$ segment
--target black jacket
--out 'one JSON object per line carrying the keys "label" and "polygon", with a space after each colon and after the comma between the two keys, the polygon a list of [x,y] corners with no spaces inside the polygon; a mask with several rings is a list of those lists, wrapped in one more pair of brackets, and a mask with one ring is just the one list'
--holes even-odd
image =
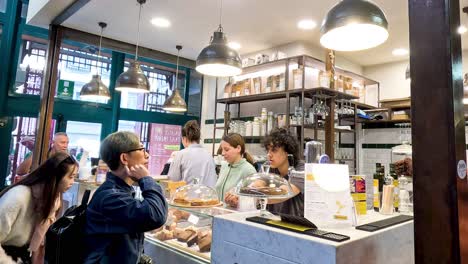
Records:
{"label": "black jacket", "polygon": [[161,187],[150,177],[144,177],[138,183],[142,192],[143,201],[136,199],[134,189],[121,179],[109,172],[106,180],[96,191],[87,209],[86,231],[86,252],[85,263],[111,263],[136,264],[143,250],[144,232],[158,228],[165,223],[167,215],[167,205]]}

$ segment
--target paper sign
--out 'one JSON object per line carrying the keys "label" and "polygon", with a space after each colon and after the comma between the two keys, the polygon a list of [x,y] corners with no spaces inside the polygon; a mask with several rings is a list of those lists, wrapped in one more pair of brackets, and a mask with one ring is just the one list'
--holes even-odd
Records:
{"label": "paper sign", "polygon": [[350,191],[349,170],[347,165],[331,164],[305,164],[305,187],[304,196],[305,212],[303,216],[320,228],[327,228],[348,227],[352,226],[355,213],[351,196]]}
{"label": "paper sign", "polygon": [[199,217],[196,216],[192,214],[191,214],[188,219],[187,221],[195,225],[199,222],[200,218],[199,220]]}

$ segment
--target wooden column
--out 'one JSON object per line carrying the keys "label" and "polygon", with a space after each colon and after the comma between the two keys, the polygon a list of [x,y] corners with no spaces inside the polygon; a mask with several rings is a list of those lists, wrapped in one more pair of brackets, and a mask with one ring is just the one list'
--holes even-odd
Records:
{"label": "wooden column", "polygon": [[51,25],[49,29],[49,39],[47,57],[46,72],[44,78],[40,96],[40,111],[38,115],[38,121],[36,129],[36,137],[33,155],[33,159],[32,170],[40,164],[47,159],[47,155],[50,137],[52,116],[54,104],[54,97],[56,92],[60,46],[62,39],[62,30],[60,26]]}
{"label": "wooden column", "polygon": [[[335,101],[333,97],[326,101],[330,109],[330,112],[325,121],[325,152],[330,158],[331,163],[335,162],[334,161],[334,150],[335,132],[334,123]],[[335,64],[335,54],[333,50],[327,50],[326,55],[326,70],[330,77],[330,89],[334,89]]]}
{"label": "wooden column", "polygon": [[[415,263],[468,263],[467,253],[468,227],[468,183],[466,178],[460,179],[457,175],[457,163],[466,161],[465,124],[463,112],[462,57],[460,36],[457,32],[460,20],[459,0],[409,0],[411,93],[414,189],[415,245]],[[461,170],[463,176],[467,171]]]}

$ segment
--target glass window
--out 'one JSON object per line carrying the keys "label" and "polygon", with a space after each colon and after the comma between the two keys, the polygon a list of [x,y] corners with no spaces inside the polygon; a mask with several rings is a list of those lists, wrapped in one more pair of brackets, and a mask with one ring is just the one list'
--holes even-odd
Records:
{"label": "glass window", "polygon": [[[145,94],[139,93],[123,92],[121,99],[121,107],[131,109],[148,111],[159,112],[163,112],[162,107],[166,99],[171,93],[171,87],[174,85],[175,73],[169,69],[165,70],[162,66],[159,66],[145,62],[140,62],[142,69],[149,80],[151,92]],[[179,72],[179,82],[178,84],[181,95],[184,96],[185,92],[185,75]],[[126,59],[125,63],[124,72],[128,69],[130,62]]]}
{"label": "glass window", "polygon": [[195,71],[196,70],[191,70],[190,77],[189,95],[188,102],[188,115],[196,116],[200,116],[201,112],[200,111],[201,103],[202,97],[201,99],[202,81],[202,75]]}
{"label": "glass window", "polygon": [[[18,168],[23,162],[25,160],[32,156],[32,152],[34,148],[36,128],[37,118],[27,117],[15,117],[14,119],[13,130],[11,136],[8,164],[7,171],[7,175],[6,181],[8,185],[12,184],[13,178],[17,173]],[[51,141],[55,130],[55,120],[52,121],[50,137]],[[20,172],[21,175],[25,173]],[[24,168],[19,168],[22,170]]]}
{"label": "glass window", "polygon": [[88,160],[90,163],[90,158],[99,158],[99,152],[101,137],[101,130],[102,124],[98,123],[81,122],[73,121],[67,121],[67,125],[66,132],[69,138],[69,150],[71,154],[80,159],[84,153],[88,153]]}
{"label": "glass window", "polygon": [[21,12],[21,18],[26,19],[28,10],[28,4],[26,3],[22,3]]}
{"label": "glass window", "polygon": [[[92,75],[97,73],[101,75],[102,82],[108,86],[109,86],[111,69],[111,54],[103,52],[101,52],[100,63],[97,63],[98,57],[98,47],[87,45],[80,47],[72,46],[64,44],[61,48],[59,63],[59,83],[57,89],[57,94],[59,97],[67,99],[80,100],[80,92],[82,87],[91,80]],[[107,100],[103,99],[87,99],[87,101],[102,103],[107,103]],[[72,92],[68,93],[68,84],[71,88]],[[66,84],[64,89],[63,87],[65,82]]]}
{"label": "glass window", "polygon": [[20,94],[26,94],[39,95],[42,85],[43,78],[45,73],[46,58],[47,44],[47,40],[37,38],[27,35],[23,35],[21,44],[18,64],[17,68],[14,92]]}
{"label": "glass window", "polygon": [[128,131],[136,133],[140,138],[140,140],[148,150],[150,155],[149,164],[149,170],[152,175],[160,175],[163,169],[165,164],[171,156],[172,152],[180,150],[181,138],[181,131],[182,127],[178,125],[171,125],[152,123],[129,121],[120,120],[118,130],[121,131]]}
{"label": "glass window", "polygon": [[0,0],[0,12],[5,13],[6,11],[7,4],[7,0]]}

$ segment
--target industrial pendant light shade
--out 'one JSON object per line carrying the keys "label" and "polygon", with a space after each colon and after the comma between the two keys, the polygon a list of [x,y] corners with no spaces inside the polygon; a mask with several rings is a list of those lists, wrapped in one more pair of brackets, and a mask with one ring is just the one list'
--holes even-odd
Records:
{"label": "industrial pendant light shade", "polygon": [[242,61],[237,51],[228,46],[227,40],[222,27],[222,0],[220,0],[219,26],[217,31],[211,36],[210,44],[201,51],[196,60],[196,70],[201,74],[219,77],[228,77],[238,75],[242,72]]}
{"label": "industrial pendant light shade", "polygon": [[140,6],[138,23],[137,38],[135,56],[135,61],[131,63],[129,69],[121,74],[118,78],[116,82],[116,91],[125,91],[137,93],[146,93],[150,92],[150,86],[149,81],[142,70],[138,61],[138,53],[139,41],[140,29],[141,13],[143,4],[146,3],[146,0],[136,0]]}
{"label": "industrial pendant light shade", "polygon": [[170,97],[168,97],[164,103],[163,108],[163,110],[170,112],[186,112],[187,110],[187,106],[185,101],[181,95],[180,94],[178,89],[177,88],[178,77],[179,55],[180,51],[183,47],[181,45],[177,45],[176,48],[178,50],[177,59],[176,70],[175,83],[173,91]]}
{"label": "industrial pendant light shade", "polygon": [[89,99],[93,100],[100,99],[110,99],[110,93],[108,87],[102,82],[101,77],[101,76],[96,74],[92,76],[92,80],[84,85],[81,90],[80,93],[80,98],[83,99]]}
{"label": "industrial pendant light shade", "polygon": [[[109,90],[107,86],[101,81],[101,77],[98,73],[93,75],[91,81],[85,84],[82,88],[80,92],[80,99],[90,100],[107,99],[107,100],[111,98]],[[101,31],[100,38],[98,56],[98,60],[97,67],[100,63],[101,51],[102,41],[102,37],[103,31],[107,24],[103,22],[99,22],[99,26],[101,27]]]}
{"label": "industrial pendant light shade", "polygon": [[240,57],[238,53],[227,45],[227,41],[224,32],[222,32],[221,26],[214,34],[211,41],[209,45],[202,50],[197,58],[196,63],[196,70],[202,74],[220,77],[226,77],[238,75],[242,72],[242,62]]}
{"label": "industrial pendant light shade", "polygon": [[120,91],[124,91],[142,93],[148,93],[150,90],[150,86],[149,81],[142,70],[138,61],[133,61],[127,71],[123,72],[118,78],[116,82],[116,90]]}
{"label": "industrial pendant light shade", "polygon": [[340,51],[354,51],[363,50],[375,47],[385,42],[388,37],[388,23],[384,13],[378,6],[370,1],[364,0],[342,0],[329,11],[322,23],[321,30],[322,35],[320,41],[321,45],[329,49]]}

